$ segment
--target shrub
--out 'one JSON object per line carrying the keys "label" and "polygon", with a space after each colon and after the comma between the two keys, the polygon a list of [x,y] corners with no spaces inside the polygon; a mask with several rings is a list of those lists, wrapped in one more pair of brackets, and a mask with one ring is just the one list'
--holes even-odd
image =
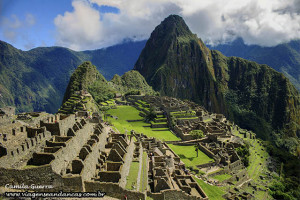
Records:
{"label": "shrub", "polygon": [[154,120],[156,117],[156,113],[152,107],[150,107],[148,115],[147,113],[144,119],[146,121],[144,122],[149,122]]}
{"label": "shrub", "polygon": [[132,95],[141,95],[141,91],[137,90],[132,90],[130,91],[126,93],[125,92],[125,96]]}
{"label": "shrub", "polygon": [[199,139],[205,136],[204,135],[204,134],[202,130],[194,130],[190,131],[190,133],[193,137],[195,139]]}
{"label": "shrub", "polygon": [[245,167],[249,166],[249,155],[250,157],[249,147],[248,145],[244,145],[244,146],[239,147],[235,149],[237,153],[241,158],[242,162],[244,163]]}

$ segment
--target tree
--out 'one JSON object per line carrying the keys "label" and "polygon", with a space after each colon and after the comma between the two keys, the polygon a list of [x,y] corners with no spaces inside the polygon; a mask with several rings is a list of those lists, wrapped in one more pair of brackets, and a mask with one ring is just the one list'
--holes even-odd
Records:
{"label": "tree", "polygon": [[156,117],[156,113],[153,107],[150,107],[148,115],[147,113],[144,119],[146,123],[147,122],[153,121]]}
{"label": "tree", "polygon": [[194,145],[195,150],[197,154],[197,158],[198,156],[199,147],[197,143],[196,145]]}
{"label": "tree", "polygon": [[249,147],[248,145],[244,145],[244,146],[239,147],[235,149],[237,153],[241,158],[242,162],[244,163],[245,167],[249,166],[249,155],[250,157]]}
{"label": "tree", "polygon": [[202,130],[194,130],[190,131],[190,133],[193,137],[195,139],[199,139],[205,136],[204,135],[204,134]]}

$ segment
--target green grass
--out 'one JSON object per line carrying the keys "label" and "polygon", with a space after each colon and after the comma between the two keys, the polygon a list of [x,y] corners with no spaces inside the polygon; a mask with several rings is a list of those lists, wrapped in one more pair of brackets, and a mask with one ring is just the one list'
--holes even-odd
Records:
{"label": "green grass", "polygon": [[227,174],[221,174],[223,175],[218,175],[211,177],[221,182],[228,179],[232,177],[231,175]]}
{"label": "green grass", "polygon": [[148,181],[147,176],[148,178],[147,165],[147,153],[145,152],[143,152],[142,159],[142,170],[141,175],[140,186],[139,191],[143,192],[143,191],[147,190]]}
{"label": "green grass", "polygon": [[162,118],[157,117],[157,118],[154,119],[161,120],[167,120],[167,118],[165,117],[160,117]]}
{"label": "green grass", "polygon": [[225,198],[222,198],[222,195],[226,194],[225,193],[222,189],[222,188],[215,186],[214,186],[207,184],[202,180],[195,177],[194,178],[202,189],[203,189],[206,194],[210,200],[220,200]]}
{"label": "green grass", "polygon": [[118,118],[119,119],[114,119],[110,117],[106,119],[111,122],[121,133],[124,133],[126,129],[127,130],[129,131],[133,130],[138,133],[143,133],[143,134],[148,136],[149,137],[154,137],[163,141],[179,141],[180,139],[170,132],[169,129],[158,128],[154,129],[151,128],[149,123],[146,123],[142,121],[136,122],[127,122],[127,120],[136,120],[143,119],[143,117],[139,116],[139,111],[135,108],[131,106],[125,106],[121,105],[123,106],[119,106],[115,109],[111,109],[107,111],[107,114],[111,114],[113,116],[117,116]]}
{"label": "green grass", "polygon": [[176,153],[185,164],[187,167],[191,166],[196,169],[197,169],[196,165],[204,164],[207,163],[215,161],[199,150],[198,153],[198,158],[194,147],[195,146],[182,146],[170,144],[168,144],[171,149]]}
{"label": "green grass", "polygon": [[166,122],[156,122],[152,121],[149,123],[156,125],[160,124],[164,124],[164,125],[168,123]]}
{"label": "green grass", "polygon": [[134,186],[136,190],[137,186],[137,180],[139,168],[139,162],[132,162],[130,168],[129,175],[127,177],[126,189],[133,190],[134,190]]}
{"label": "green grass", "polygon": [[[246,141],[247,141],[254,146],[250,146],[249,152],[250,151],[249,161],[249,165],[247,168],[248,173],[249,177],[255,181],[257,181],[260,175],[264,175],[263,170],[267,170],[267,168],[266,161],[269,156],[264,147],[259,144],[258,141],[259,140],[248,139],[250,138],[244,138],[244,135],[239,133],[240,132],[235,129],[233,129],[233,134],[242,138]],[[260,164],[261,162],[261,166]]]}
{"label": "green grass", "polygon": [[187,117],[185,118],[176,118],[179,120],[186,120],[193,119],[197,119],[199,117]]}
{"label": "green grass", "polygon": [[212,121],[212,118],[208,118],[208,119],[202,121],[204,122],[208,122]]}
{"label": "green grass", "polygon": [[24,169],[35,168],[39,166],[33,165],[27,165],[22,168]]}
{"label": "green grass", "polygon": [[[247,168],[248,173],[250,177],[251,178],[256,181],[258,180],[259,176],[264,174],[263,172],[264,168],[266,171],[267,167],[266,160],[268,157],[269,156],[265,149],[257,142],[257,139],[254,143],[253,140],[247,139],[252,143],[253,141],[253,146],[255,147],[250,147],[250,154],[249,161],[249,165]],[[260,164],[261,162],[261,166]]]}
{"label": "green grass", "polygon": [[[248,174],[251,179],[262,189],[266,189],[266,187],[270,184],[265,181],[259,179],[259,176],[265,176],[265,175],[264,171],[268,171],[267,163],[266,161],[269,156],[270,155],[266,152],[265,148],[258,143],[258,140],[248,139],[250,138],[244,138],[244,135],[239,133],[240,132],[235,129],[233,129],[233,134],[240,137],[245,141],[249,142],[251,144],[249,149],[250,153],[249,160],[249,165],[247,168]],[[254,195],[256,199],[260,200],[261,199],[272,199],[268,194],[268,192],[258,190],[257,192],[256,190]],[[251,190],[251,187],[246,189]]]}

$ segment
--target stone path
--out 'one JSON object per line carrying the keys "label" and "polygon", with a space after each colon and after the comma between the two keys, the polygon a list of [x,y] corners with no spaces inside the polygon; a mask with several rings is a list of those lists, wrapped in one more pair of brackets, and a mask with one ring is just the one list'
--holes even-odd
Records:
{"label": "stone path", "polygon": [[237,188],[241,187],[246,183],[251,181],[253,179],[247,179],[247,180],[241,183],[240,185],[236,186]]}
{"label": "stone path", "polygon": [[210,168],[209,167],[207,168],[201,168],[201,172],[202,171],[206,173],[210,173],[216,171],[220,169],[220,167],[216,166],[214,166]]}

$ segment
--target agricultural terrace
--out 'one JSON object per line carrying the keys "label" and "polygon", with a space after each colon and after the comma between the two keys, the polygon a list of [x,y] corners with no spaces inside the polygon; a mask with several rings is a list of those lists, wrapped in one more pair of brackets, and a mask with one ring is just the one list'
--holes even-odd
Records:
{"label": "agricultural terrace", "polygon": [[[270,173],[268,169],[267,162],[267,161],[270,157],[265,148],[260,140],[256,139],[254,139],[244,138],[243,134],[239,134],[241,133],[235,129],[233,129],[233,134],[234,134],[242,138],[250,144],[249,153],[250,151],[249,161],[249,165],[247,168],[248,174],[251,179],[256,183],[259,189],[260,190],[254,191],[256,193],[254,194],[257,199],[268,199],[271,197],[268,195],[268,187],[270,184],[268,180],[269,179],[265,179],[266,177],[266,173]],[[253,192],[252,188],[248,188],[248,192]]]}
{"label": "agricultural terrace", "polygon": [[[149,123],[145,123],[143,120],[144,118],[138,115],[140,111],[135,108],[131,106],[127,106],[123,105],[124,106],[118,106],[114,109],[111,109],[106,112],[106,116],[108,114],[114,117],[107,117],[107,121],[111,122],[114,127],[123,134],[126,130],[129,131],[133,130],[138,133],[143,133],[143,134],[148,136],[149,137],[154,137],[163,141],[178,141],[181,139],[176,136],[167,128],[151,128]],[[131,120],[141,120],[139,121],[131,122],[127,122]]]}

